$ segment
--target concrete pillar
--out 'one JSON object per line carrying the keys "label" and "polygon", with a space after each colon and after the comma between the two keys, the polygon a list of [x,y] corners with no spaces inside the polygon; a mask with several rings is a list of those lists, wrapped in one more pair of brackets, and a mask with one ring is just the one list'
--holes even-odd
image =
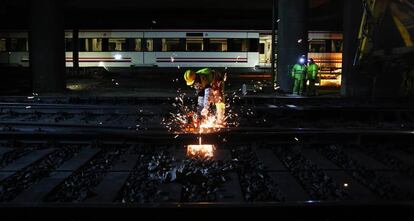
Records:
{"label": "concrete pillar", "polygon": [[[341,96],[358,96],[364,94],[368,96],[370,92],[367,86],[369,79],[361,76],[358,79],[355,75],[356,72],[354,64],[356,54],[359,44],[358,38],[358,34],[362,17],[363,9],[361,0],[344,0],[343,37],[343,43],[344,41],[343,49],[342,76]],[[360,91],[365,88],[366,92]],[[365,87],[361,86],[365,84]]]}
{"label": "concrete pillar", "polygon": [[49,0],[30,0],[30,26],[29,39],[30,63],[33,79],[33,91],[37,93],[52,93],[65,91],[65,50],[63,18],[63,11],[61,5],[63,1]]}
{"label": "concrete pillar", "polygon": [[72,37],[73,43],[73,51],[72,55],[73,61],[73,68],[75,75],[79,74],[79,29],[75,28],[77,29],[73,29],[73,39]]}
{"label": "concrete pillar", "polygon": [[293,80],[290,76],[290,71],[293,66],[298,60],[301,55],[307,56],[308,48],[308,33],[307,22],[308,0],[278,0],[278,13],[279,17],[278,28],[278,64],[277,82],[283,92],[292,93]]}

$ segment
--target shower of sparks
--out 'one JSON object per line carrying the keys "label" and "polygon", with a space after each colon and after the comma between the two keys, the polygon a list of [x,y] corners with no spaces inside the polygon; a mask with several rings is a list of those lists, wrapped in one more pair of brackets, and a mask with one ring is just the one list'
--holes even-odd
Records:
{"label": "shower of sparks", "polygon": [[216,116],[212,111],[204,118],[202,120],[195,110],[196,109],[196,105],[194,101],[190,102],[186,101],[187,93],[182,93],[179,89],[172,105],[175,111],[170,112],[168,116],[163,119],[162,124],[167,128],[169,132],[177,134],[186,133],[201,134],[205,134],[217,132],[225,128],[238,126],[238,114],[229,108],[232,106],[230,105],[238,101],[236,100],[241,98],[234,94],[231,98],[226,98],[226,112],[223,119],[223,121],[220,125]]}

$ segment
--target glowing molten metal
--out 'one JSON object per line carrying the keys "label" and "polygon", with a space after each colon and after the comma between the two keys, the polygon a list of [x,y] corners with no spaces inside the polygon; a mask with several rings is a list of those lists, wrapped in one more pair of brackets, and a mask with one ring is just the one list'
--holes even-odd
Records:
{"label": "glowing molten metal", "polygon": [[202,144],[202,139],[203,138],[199,137],[199,144],[197,145],[188,145],[187,150],[187,156],[190,157],[191,157],[212,158],[214,155],[215,146],[210,144]]}
{"label": "glowing molten metal", "polygon": [[188,145],[187,148],[187,156],[190,157],[195,157],[208,158],[212,158],[214,155],[214,151],[215,147],[214,145],[206,144],[198,145],[200,144],[196,145]]}

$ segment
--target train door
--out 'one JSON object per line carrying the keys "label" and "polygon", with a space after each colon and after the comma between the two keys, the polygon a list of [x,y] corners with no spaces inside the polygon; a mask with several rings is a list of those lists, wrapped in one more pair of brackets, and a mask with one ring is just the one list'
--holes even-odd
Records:
{"label": "train door", "polygon": [[271,61],[271,41],[272,43],[271,35],[260,35],[260,64],[263,65],[270,65]]}

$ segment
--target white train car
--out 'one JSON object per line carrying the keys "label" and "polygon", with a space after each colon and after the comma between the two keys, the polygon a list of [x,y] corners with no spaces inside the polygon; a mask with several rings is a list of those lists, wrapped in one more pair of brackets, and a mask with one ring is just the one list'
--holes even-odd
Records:
{"label": "white train car", "polygon": [[[79,66],[84,67],[191,67],[232,67],[247,68],[259,65],[259,32],[225,31],[180,31],[174,30],[150,31],[128,30],[83,30],[79,32],[79,43],[80,47],[79,58]],[[66,67],[73,67],[72,49],[73,43],[72,32],[66,32]]]}
{"label": "white train car", "polygon": [[[249,31],[237,30],[79,30],[79,66],[83,68],[95,68],[102,67],[107,69],[151,67],[168,68],[197,68],[202,67],[256,69],[258,67],[270,67],[271,57],[271,36],[268,30],[261,31],[255,30]],[[314,31],[309,33],[309,57],[313,58],[322,68],[326,72],[340,72],[342,64],[342,34],[331,32],[318,32]],[[29,58],[27,38],[27,31],[15,32],[0,32],[0,65],[16,65],[29,67]],[[73,67],[73,35],[71,31],[65,31],[66,51],[66,67]]]}
{"label": "white train car", "polygon": [[19,31],[12,32],[0,32],[0,65],[21,66],[25,67],[29,67],[29,48],[27,38],[28,40],[28,36],[27,32]]}

